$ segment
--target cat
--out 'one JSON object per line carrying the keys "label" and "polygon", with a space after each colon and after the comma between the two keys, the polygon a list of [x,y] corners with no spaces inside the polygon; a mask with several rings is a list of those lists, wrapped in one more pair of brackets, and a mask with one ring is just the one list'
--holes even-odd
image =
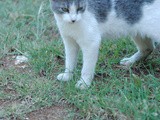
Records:
{"label": "cat", "polygon": [[160,42],[160,0],[51,0],[51,4],[52,10],[64,44],[65,48],[65,56],[66,54],[65,63],[65,71],[57,76],[57,79],[63,81],[68,81],[72,79],[73,75],[74,68],[76,68],[78,51],[81,49],[83,54],[83,66],[81,72],[81,76],[79,80],[75,86],[81,89],[85,89],[89,87],[94,77],[95,68],[98,57],[99,49],[101,42],[102,37],[106,37],[109,39],[116,39],[120,37],[124,37],[129,36],[133,38],[134,42],[137,47],[138,51],[133,55],[131,57],[122,59],[120,63],[121,65],[128,66],[140,60],[145,58],[152,52],[155,47],[155,42]]}

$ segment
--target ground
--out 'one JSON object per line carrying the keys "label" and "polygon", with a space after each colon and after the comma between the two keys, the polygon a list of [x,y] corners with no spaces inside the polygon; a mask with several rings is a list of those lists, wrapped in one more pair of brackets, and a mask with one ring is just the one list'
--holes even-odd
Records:
{"label": "ground", "polygon": [[70,120],[132,120],[158,120],[160,116],[160,49],[158,48],[145,60],[135,64],[131,67],[125,68],[119,64],[120,61],[123,57],[132,55],[136,50],[136,49],[132,41],[128,38],[123,38],[114,41],[110,40],[104,40],[101,45],[100,52],[95,74],[95,78],[91,87],[87,90],[80,90],[75,88],[75,82],[79,79],[81,66],[82,66],[82,53],[79,54],[78,65],[74,72],[74,77],[72,81],[66,82],[60,82],[55,79],[57,75],[64,70],[64,61],[65,57],[63,44],[54,20],[54,18],[50,8],[49,1],[37,0],[29,0],[25,1],[19,0],[1,0],[0,3],[0,69],[0,120],[53,120],[59,120],[63,119]]}
{"label": "ground", "polygon": [[[67,118],[67,112],[69,109],[68,105],[66,104],[62,104],[64,105],[57,105],[49,107],[45,107],[38,110],[37,110],[27,113],[26,117],[22,119],[31,120],[62,120]],[[15,59],[18,57],[14,55],[13,56],[11,55],[12,56],[7,56],[2,59],[1,60],[2,64],[1,69],[8,69],[15,68],[18,72],[23,73],[31,71],[30,67],[29,69],[27,62],[29,61],[23,61],[19,62],[19,59]],[[0,108],[2,109],[8,106],[13,106],[11,107],[18,105],[21,101],[22,105],[24,101],[14,100],[5,100],[1,99],[0,102]],[[16,91],[12,90],[11,86],[9,84],[5,86],[4,92],[8,93],[6,94],[11,94],[15,96],[17,96],[17,95]],[[0,119],[4,120],[8,118],[0,118]],[[13,118],[12,118],[12,114],[10,118],[12,119],[14,119],[14,115]],[[28,100],[29,102],[29,98],[27,98]],[[25,57],[24,55],[23,57]]]}

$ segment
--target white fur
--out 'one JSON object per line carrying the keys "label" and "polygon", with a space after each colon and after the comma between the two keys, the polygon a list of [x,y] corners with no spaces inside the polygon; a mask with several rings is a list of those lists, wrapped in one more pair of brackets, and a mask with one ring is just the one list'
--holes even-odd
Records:
{"label": "white fur", "polygon": [[[137,23],[133,26],[131,26],[124,21],[124,20],[116,18],[116,14],[114,10],[108,16],[106,23],[100,24],[99,25],[92,13],[85,11],[85,13],[76,15],[74,5],[71,7],[72,11],[71,14],[66,15],[62,16],[55,14],[55,18],[57,22],[58,27],[60,31],[61,36],[62,36],[65,47],[66,58],[65,67],[65,72],[58,75],[57,79],[60,80],[67,81],[71,79],[72,77],[72,73],[76,65],[77,61],[77,55],[80,47],[81,51],[82,49],[83,57],[83,68],[82,68],[80,80],[77,82],[76,87],[83,89],[91,85],[91,82],[94,77],[94,72],[98,56],[99,47],[101,42],[101,38],[102,36],[106,36],[108,38],[117,38],[123,36],[127,36],[129,35],[135,39],[135,43],[137,46],[138,50],[139,51],[129,58],[124,58],[121,62],[121,64],[125,65],[129,65],[147,56],[154,48],[153,42],[150,40],[153,39],[159,42],[160,42],[160,12],[158,11],[160,6],[160,1],[156,0],[153,5],[146,5],[143,10],[143,14],[144,14],[143,18]],[[74,23],[70,22],[74,19],[76,22]]]}

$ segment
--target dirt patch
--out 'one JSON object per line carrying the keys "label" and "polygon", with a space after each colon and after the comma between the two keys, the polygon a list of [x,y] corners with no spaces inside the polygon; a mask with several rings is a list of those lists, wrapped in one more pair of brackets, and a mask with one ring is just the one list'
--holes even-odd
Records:
{"label": "dirt patch", "polygon": [[[70,112],[72,108],[71,108],[66,105],[60,106],[62,105],[52,105],[54,106],[42,108],[31,112],[30,113],[26,113],[26,117],[23,117],[24,120],[60,120],[69,119],[71,117],[69,113],[69,110]],[[22,101],[16,100],[9,101],[1,100],[0,101],[0,110],[1,108],[0,112],[6,112],[2,109],[9,107],[10,106],[12,106],[12,108],[18,105],[19,107],[22,103]],[[18,117],[18,118],[11,114],[9,118],[9,119],[12,119],[10,120],[15,119],[20,120],[22,119]],[[8,118],[9,117],[2,117],[2,119],[0,115],[0,120],[7,120]]]}
{"label": "dirt patch", "polygon": [[45,108],[38,110],[32,112],[27,115],[27,119],[30,120],[63,120],[68,118],[68,111],[65,107],[59,106],[54,106],[46,108]]}
{"label": "dirt patch", "polygon": [[21,60],[21,57],[25,57],[26,56],[11,55],[6,55],[6,56],[0,59],[0,67],[1,71],[3,69],[11,69],[11,68],[15,69],[20,72],[23,73],[27,72],[31,72],[31,68],[30,70],[28,63],[28,60],[24,59]]}
{"label": "dirt patch", "polygon": [[0,98],[0,108],[2,106],[5,101],[6,100],[1,100]]}

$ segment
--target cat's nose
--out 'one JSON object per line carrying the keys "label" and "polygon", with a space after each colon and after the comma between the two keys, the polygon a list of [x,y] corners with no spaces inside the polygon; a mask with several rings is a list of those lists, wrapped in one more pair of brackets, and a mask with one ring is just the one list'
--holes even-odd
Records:
{"label": "cat's nose", "polygon": [[72,23],[75,23],[76,20],[72,20]]}

